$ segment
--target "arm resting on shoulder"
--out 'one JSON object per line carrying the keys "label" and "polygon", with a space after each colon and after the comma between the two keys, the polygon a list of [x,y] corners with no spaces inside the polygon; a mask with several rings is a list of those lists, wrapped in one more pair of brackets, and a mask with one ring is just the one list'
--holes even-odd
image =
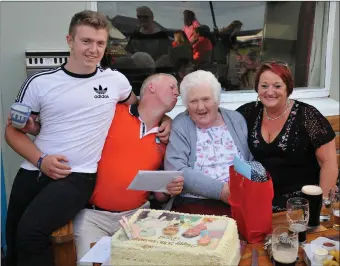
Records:
{"label": "arm resting on shoulder", "polygon": [[337,178],[338,176],[338,169],[336,153],[336,148],[335,139],[333,139],[333,140],[321,146],[317,149],[315,154],[321,169],[320,172],[320,187],[322,188],[324,197],[328,197],[328,195],[329,191],[335,187]]}
{"label": "arm resting on shoulder", "polygon": [[167,146],[166,154],[164,164],[165,170],[170,170],[183,171],[184,183],[184,191],[197,195],[212,199],[220,200],[223,187],[224,187],[224,183],[213,179],[208,176],[204,175],[201,171],[194,170],[189,164],[190,152],[190,145],[186,138],[182,133],[175,129],[171,131],[169,144]]}
{"label": "arm resting on shoulder", "polygon": [[35,145],[32,141],[26,134],[10,125],[9,124],[6,128],[5,133],[5,139],[9,146],[16,152],[34,165],[36,166],[39,159],[42,154],[42,153]]}
{"label": "arm resting on shoulder", "polygon": [[138,101],[138,100],[136,96],[132,90],[130,96],[125,102],[124,100],[123,104],[127,105],[131,105],[137,103]]}
{"label": "arm resting on shoulder", "polygon": [[159,131],[157,134],[157,136],[163,144],[167,145],[169,141],[169,138],[171,130],[172,119],[168,116],[165,114],[162,119],[161,124],[159,127]]}

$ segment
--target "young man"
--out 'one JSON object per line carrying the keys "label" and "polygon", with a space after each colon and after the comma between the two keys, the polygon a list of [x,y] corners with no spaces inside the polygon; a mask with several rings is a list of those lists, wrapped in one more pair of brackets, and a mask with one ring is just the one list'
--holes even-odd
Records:
{"label": "young man", "polygon": [[[178,93],[177,81],[173,76],[166,74],[155,74],[145,80],[141,88],[141,97],[139,105],[117,105],[117,109],[105,142],[101,159],[98,166],[97,182],[89,205],[77,215],[74,221],[74,231],[78,261],[83,257],[90,248],[90,244],[99,240],[102,236],[114,234],[120,227],[119,220],[124,216],[131,216],[140,208],[149,208],[148,198],[150,193],[146,191],[126,190],[139,170],[158,170],[162,164],[165,154],[165,145],[159,142],[156,136],[157,128],[164,114],[172,110],[177,102]],[[169,195],[177,195],[181,193],[183,186],[183,177],[176,177],[167,187],[169,194],[159,193],[154,193],[155,199],[161,201],[169,200]]]}
{"label": "young man", "polygon": [[[136,98],[126,77],[117,71],[105,70],[97,67],[104,54],[108,37],[108,22],[104,15],[91,11],[83,11],[73,16],[66,39],[70,49],[70,57],[67,63],[55,69],[38,73],[27,79],[20,90],[16,101],[28,105],[32,108],[32,115],[28,124],[23,130],[16,129],[9,123],[6,128],[5,136],[8,144],[19,154],[26,159],[18,172],[13,184],[9,202],[6,226],[6,233],[8,249],[6,266],[50,266],[54,265],[53,255],[50,240],[50,235],[53,231],[69,222],[87,203],[94,189],[96,178],[97,166],[111,121],[114,115],[116,104],[121,101],[128,105],[136,102]],[[37,136],[33,143],[25,133],[30,133]],[[39,114],[40,123],[34,121]]]}

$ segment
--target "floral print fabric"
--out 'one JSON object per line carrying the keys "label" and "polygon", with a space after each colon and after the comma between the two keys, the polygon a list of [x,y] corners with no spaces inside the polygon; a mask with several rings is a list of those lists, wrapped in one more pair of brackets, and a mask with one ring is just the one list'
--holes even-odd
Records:
{"label": "floral print fabric", "polygon": [[[218,180],[222,182],[229,182],[229,166],[233,165],[234,156],[236,155],[240,158],[243,159],[234,142],[226,125],[218,127],[213,127],[206,129],[196,128],[197,132],[196,155],[196,161],[194,167],[194,169],[202,172],[213,179]],[[182,196],[197,197],[196,195],[186,194]]]}

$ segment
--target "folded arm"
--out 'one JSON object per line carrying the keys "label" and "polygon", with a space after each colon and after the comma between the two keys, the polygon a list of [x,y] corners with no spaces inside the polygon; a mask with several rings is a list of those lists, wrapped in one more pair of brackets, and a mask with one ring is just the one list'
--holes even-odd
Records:
{"label": "folded arm", "polygon": [[[6,127],[5,134],[5,139],[9,146],[17,153],[35,166],[37,166],[38,160],[42,156],[43,152],[39,150],[33,142],[23,131],[16,128],[11,125],[9,122]],[[43,173],[52,178],[55,179],[63,178],[69,175],[71,168],[63,162],[68,162],[68,160],[65,156],[61,155],[48,155],[42,160],[40,169]],[[31,134],[38,134],[41,125],[33,124],[31,128],[25,127]],[[34,121],[32,117],[32,122]]]}

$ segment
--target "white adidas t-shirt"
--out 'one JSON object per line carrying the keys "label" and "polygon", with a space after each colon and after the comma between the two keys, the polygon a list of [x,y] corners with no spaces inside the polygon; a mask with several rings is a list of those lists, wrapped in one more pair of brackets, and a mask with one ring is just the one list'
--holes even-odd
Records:
{"label": "white adidas t-shirt", "polygon": [[[117,71],[113,71],[109,69],[104,70],[98,67],[94,73],[86,75],[80,75],[71,73],[62,66],[55,69],[35,74],[25,81],[15,101],[29,105],[32,109],[32,114],[39,114],[40,118],[41,128],[39,135],[35,138],[34,142],[39,150],[50,155],[55,155],[59,154],[67,157],[69,161],[68,163],[73,172],[94,173],[97,171],[97,164],[100,159],[103,146],[115,112],[116,104],[120,101],[126,100],[130,97],[132,90],[130,83],[124,75]],[[26,160],[20,167],[30,170],[37,170],[37,168]]]}

